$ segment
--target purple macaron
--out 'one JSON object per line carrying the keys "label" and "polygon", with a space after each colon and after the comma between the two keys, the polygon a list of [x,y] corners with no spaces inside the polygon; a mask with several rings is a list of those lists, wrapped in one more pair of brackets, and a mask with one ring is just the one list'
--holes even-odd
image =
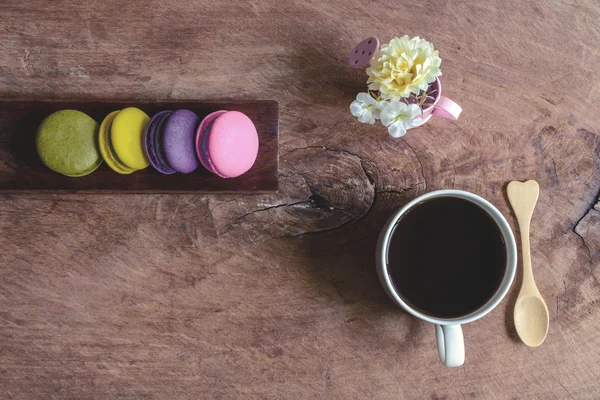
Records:
{"label": "purple macaron", "polygon": [[147,126],[144,137],[144,143],[147,156],[150,163],[156,170],[163,174],[174,174],[176,171],[170,167],[166,160],[163,149],[162,138],[162,128],[164,125],[164,121],[174,112],[169,110],[164,110],[153,116]]}
{"label": "purple macaron", "polygon": [[191,111],[182,109],[174,112],[167,117],[162,125],[162,147],[168,166],[179,173],[189,173],[197,169],[200,164],[195,151],[195,138],[196,130],[200,121],[199,117]]}

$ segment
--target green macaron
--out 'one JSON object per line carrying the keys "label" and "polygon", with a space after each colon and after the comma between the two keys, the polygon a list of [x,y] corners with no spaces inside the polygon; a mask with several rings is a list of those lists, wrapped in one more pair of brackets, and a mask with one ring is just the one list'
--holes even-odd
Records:
{"label": "green macaron", "polygon": [[103,161],[98,146],[98,134],[99,126],[97,122],[85,113],[74,110],[61,110],[49,115],[39,126],[36,137],[36,147],[39,157],[46,166],[54,171],[70,177],[78,177],[86,175],[97,169]]}

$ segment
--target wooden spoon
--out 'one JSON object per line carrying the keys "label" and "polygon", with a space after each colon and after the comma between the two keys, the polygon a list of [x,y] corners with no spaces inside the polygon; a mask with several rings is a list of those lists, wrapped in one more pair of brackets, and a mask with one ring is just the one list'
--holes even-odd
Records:
{"label": "wooden spoon", "polygon": [[521,236],[523,263],[523,282],[514,308],[514,320],[516,331],[523,342],[530,347],[536,347],[542,344],[546,337],[549,325],[549,313],[546,305],[535,283],[532,270],[529,237],[531,217],[539,195],[539,184],[532,179],[524,183],[516,181],[510,182],[507,188],[508,197],[519,224]]}

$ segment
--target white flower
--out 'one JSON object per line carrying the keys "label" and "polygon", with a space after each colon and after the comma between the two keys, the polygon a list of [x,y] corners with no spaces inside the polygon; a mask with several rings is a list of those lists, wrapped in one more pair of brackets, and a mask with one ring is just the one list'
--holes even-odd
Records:
{"label": "white flower", "polygon": [[396,138],[405,135],[407,129],[417,126],[420,121],[421,109],[417,104],[407,104],[398,100],[392,100],[381,112],[381,123],[386,126],[391,136]]}
{"label": "white flower", "polygon": [[394,38],[387,45],[383,45],[376,53],[369,67],[366,71],[369,77],[367,82],[370,90],[379,90],[383,99],[393,99],[408,97],[411,93],[418,94],[421,90],[425,91],[430,83],[434,81],[436,77],[441,75],[440,67],[441,61],[439,53],[430,42],[418,37],[410,38],[406,35],[400,38]]}
{"label": "white flower", "polygon": [[362,92],[358,94],[355,101],[351,102],[350,109],[353,116],[357,117],[360,122],[365,123],[374,124],[376,120],[380,117],[381,108],[384,102],[375,100],[370,94]]}

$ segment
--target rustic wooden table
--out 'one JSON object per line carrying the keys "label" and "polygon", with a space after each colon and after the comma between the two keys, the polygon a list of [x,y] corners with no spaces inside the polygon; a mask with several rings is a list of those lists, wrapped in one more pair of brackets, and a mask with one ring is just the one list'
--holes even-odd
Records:
{"label": "rustic wooden table", "polygon": [[[277,99],[280,103],[280,193],[256,196],[144,195],[5,195],[0,198],[0,398],[7,399],[280,399],[597,399],[600,394],[600,207],[597,202],[600,185],[600,51],[600,6],[595,0],[522,2],[384,1],[297,2],[289,0],[241,2],[152,1],[86,2],[33,0],[0,4],[0,95],[38,97],[236,99]],[[394,210],[419,194],[446,187],[470,190],[492,201],[516,227],[503,190],[508,180],[538,179],[542,191],[531,230],[536,281],[550,308],[550,332],[542,348],[531,349],[519,342],[512,324],[512,309],[520,282],[519,275],[508,296],[490,315],[465,327],[467,363],[456,370],[443,367],[438,360],[433,327],[401,312],[385,297],[374,272],[374,245],[379,229]],[[346,68],[347,52],[361,39],[374,35],[385,41],[402,34],[419,35],[433,42],[442,55],[444,93],[462,105],[464,112],[457,122],[435,119],[401,139],[391,139],[383,127],[357,124],[349,113],[349,104],[366,83],[364,72]]]}

